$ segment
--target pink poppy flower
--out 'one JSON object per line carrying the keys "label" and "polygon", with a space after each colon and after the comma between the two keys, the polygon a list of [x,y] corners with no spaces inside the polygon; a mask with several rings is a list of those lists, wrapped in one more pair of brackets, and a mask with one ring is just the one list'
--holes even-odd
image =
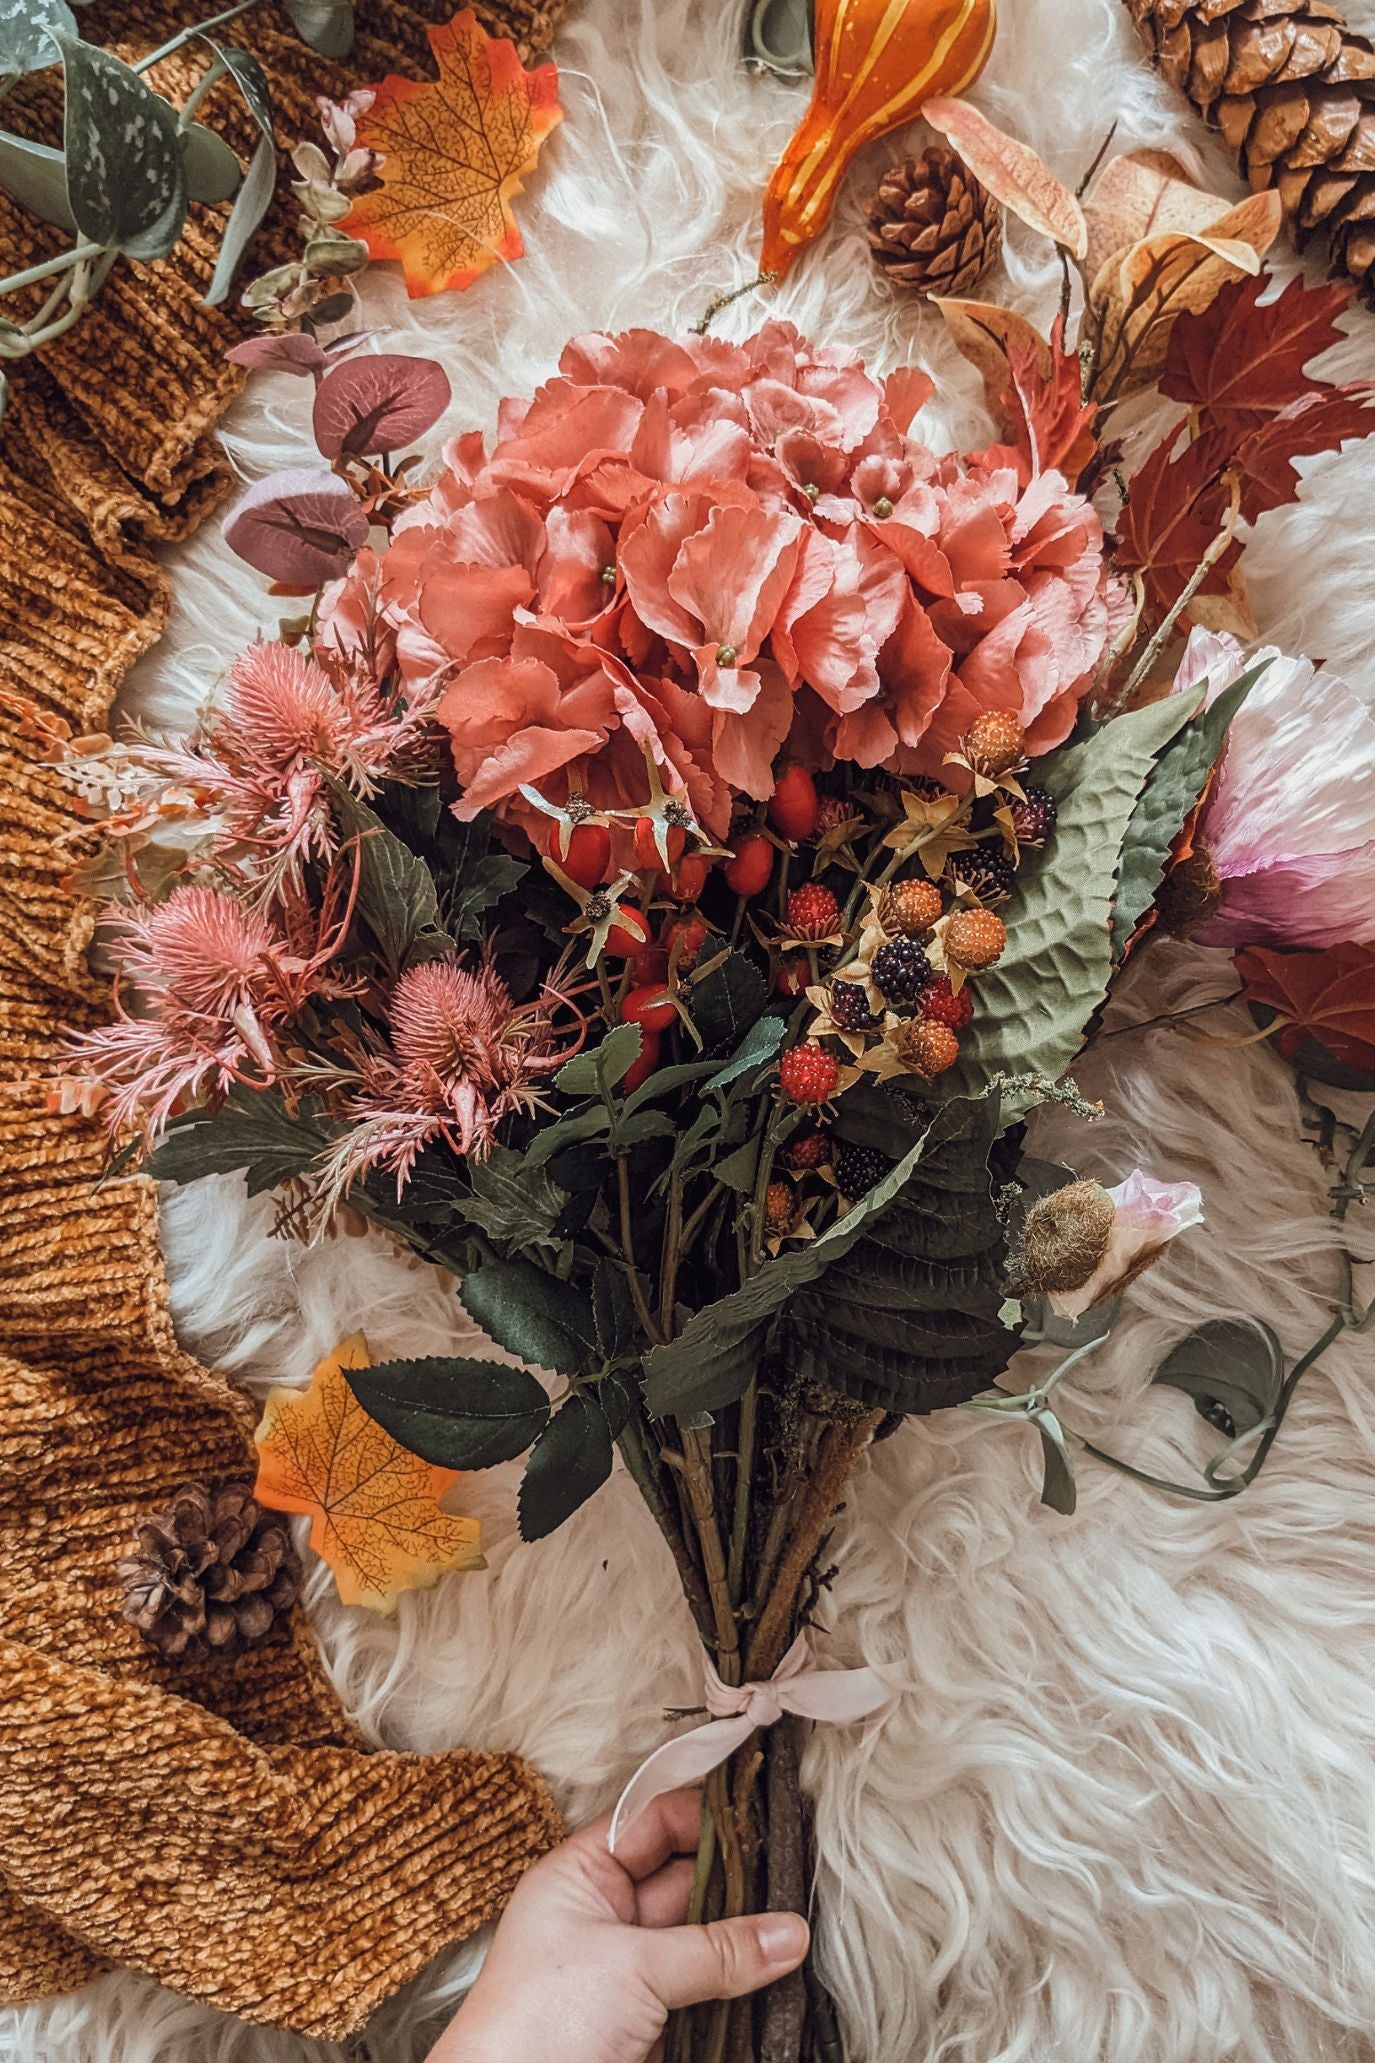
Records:
{"label": "pink poppy flower", "polygon": [[1221,763],[1199,819],[1185,883],[1167,881],[1188,920],[1189,935],[1204,944],[1234,948],[1250,945],[1318,947],[1375,941],[1375,839],[1372,835],[1370,796],[1375,790],[1375,720],[1341,679],[1273,649],[1249,655],[1235,639],[1194,631],[1175,682],[1175,693],[1196,688],[1205,679],[1210,704],[1258,658],[1270,661],[1231,722]]}

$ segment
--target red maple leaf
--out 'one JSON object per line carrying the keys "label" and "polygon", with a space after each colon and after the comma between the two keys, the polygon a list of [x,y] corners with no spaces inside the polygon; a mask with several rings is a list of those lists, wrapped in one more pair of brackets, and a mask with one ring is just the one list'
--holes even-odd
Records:
{"label": "red maple leaf", "polygon": [[1010,381],[1000,403],[1016,433],[1018,448],[1029,461],[1032,475],[1051,469],[1059,470],[1073,487],[1098,448],[1093,428],[1098,409],[1082,399],[1082,368],[1078,355],[1063,349],[1063,321],[1058,319],[1045,348],[1008,339],[1007,356]]}
{"label": "red maple leaf", "polygon": [[1212,415],[1223,413],[1255,420],[1278,412],[1322,385],[1307,374],[1308,364],[1343,338],[1335,319],[1353,299],[1354,287],[1342,284],[1311,285],[1295,277],[1274,300],[1261,304],[1260,296],[1270,283],[1270,275],[1262,274],[1226,284],[1203,312],[1181,315],[1172,332],[1166,366],[1159,383],[1163,394]]}
{"label": "red maple leaf", "polygon": [[[1183,591],[1226,522],[1232,502],[1227,477],[1232,454],[1226,433],[1211,432],[1180,444],[1178,428],[1165,436],[1132,478],[1129,498],[1120,518],[1117,541],[1119,566],[1144,574],[1147,617],[1161,619]],[[1234,538],[1209,572],[1199,591],[1206,594],[1226,594],[1232,587],[1242,544]]]}
{"label": "red maple leaf", "polygon": [[1267,948],[1245,948],[1235,956],[1235,964],[1243,982],[1242,999],[1274,1010],[1287,1021],[1276,1039],[1281,1052],[1290,1055],[1310,1038],[1318,1041],[1342,1063],[1366,1071],[1375,1071],[1375,946],[1346,943],[1319,951],[1282,952]]}

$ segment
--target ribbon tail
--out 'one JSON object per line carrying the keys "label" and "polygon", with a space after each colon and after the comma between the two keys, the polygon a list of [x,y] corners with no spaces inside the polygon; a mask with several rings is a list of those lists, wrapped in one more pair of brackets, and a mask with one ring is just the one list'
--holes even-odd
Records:
{"label": "ribbon tail", "polygon": [[891,1707],[894,1701],[891,1693],[874,1670],[866,1667],[846,1670],[815,1670],[778,1685],[780,1701],[786,1709],[802,1717],[826,1723],[851,1723]]}
{"label": "ribbon tail", "polygon": [[671,1740],[652,1752],[630,1779],[615,1807],[607,1844],[613,1854],[618,1841],[635,1819],[662,1794],[698,1783],[746,1741],[756,1728],[747,1716],[715,1719]]}

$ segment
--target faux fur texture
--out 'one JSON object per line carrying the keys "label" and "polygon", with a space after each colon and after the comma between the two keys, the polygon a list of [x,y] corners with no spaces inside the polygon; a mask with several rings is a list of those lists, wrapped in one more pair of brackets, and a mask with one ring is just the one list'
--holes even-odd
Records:
{"label": "faux fur texture", "polygon": [[[1346,1341],[1305,1382],[1260,1485],[1228,1505],[1169,1500],[1082,1461],[1080,1511],[1066,1520],[1038,1507],[1035,1440],[969,1413],[911,1423],[874,1453],[841,1524],[832,1654],[879,1665],[902,1694],[895,1716],[871,1733],[818,1729],[806,1762],[824,1860],[817,1908],[822,1956],[846,2017],[851,2063],[1358,2063],[1375,2055],[1375,1359],[1369,1339]],[[582,0],[558,44],[567,113],[520,208],[529,254],[464,295],[409,306],[381,268],[366,281],[367,314],[384,346],[442,355],[456,390],[448,429],[491,421],[498,396],[537,384],[568,335],[594,327],[683,325],[756,267],[758,197],[806,95],[737,65],[736,8],[721,0]],[[513,1537],[513,1468],[472,1479],[492,1567],[403,1600],[395,1622],[340,1608],[321,1569],[309,1587],[317,1630],[346,1705],[376,1738],[403,1747],[507,1745],[535,1758],[574,1820],[597,1810],[663,1730],[662,1707],[694,1701],[694,1644],[658,1539],[621,1474],[551,1542],[527,1549]],[[1147,1387],[1169,1341],[1206,1314],[1263,1315],[1295,1354],[1322,1328],[1337,1286],[1337,1238],[1287,1070],[1265,1049],[1197,1045],[1162,1029],[1103,1041],[1078,1074],[1110,1114],[1093,1129],[1057,1112],[1036,1144],[1112,1181],[1135,1165],[1203,1185],[1209,1221],[1138,1286],[1111,1349],[1080,1364],[1060,1395],[1071,1424],[1153,1472],[1190,1478],[1215,1442],[1178,1394]],[[362,1324],[380,1355],[455,1351],[465,1330],[450,1283],[373,1237],[302,1250],[270,1239],[271,1208],[228,1179],[166,1197],[166,1242],[179,1321],[190,1344],[254,1386],[300,1381],[340,1335]],[[1075,180],[1116,119],[1116,146],[1166,145],[1232,193],[1226,160],[1139,57],[1121,0],[1006,0],[997,50],[975,98]],[[414,2063],[438,2030],[476,1964],[471,1947],[408,1988],[355,2043],[320,2046],[224,2020],[124,1973],[67,2000],[0,2015],[0,2057],[16,2063]],[[1247,559],[1264,636],[1333,661],[1375,701],[1375,510],[1368,449],[1312,463],[1301,506],[1267,519]],[[944,383],[923,424],[931,442],[986,436],[972,377],[945,345],[938,318],[877,281],[858,230],[862,201],[894,145],[881,144],[852,173],[835,227],[768,306],[886,368],[912,358]],[[273,605],[210,530],[177,553],[178,621],[131,687],[129,707],[181,727],[236,648],[273,621]],[[1141,955],[1124,987],[1114,1026],[1227,989],[1227,964],[1165,945]],[[285,381],[251,387],[228,431],[246,478],[302,450],[303,388]],[[1006,272],[984,290],[1047,318],[1058,285],[1052,263],[1014,226]],[[1371,369],[1375,325],[1359,316],[1333,360]],[[724,334],[745,334],[766,307],[752,296],[720,318]]]}

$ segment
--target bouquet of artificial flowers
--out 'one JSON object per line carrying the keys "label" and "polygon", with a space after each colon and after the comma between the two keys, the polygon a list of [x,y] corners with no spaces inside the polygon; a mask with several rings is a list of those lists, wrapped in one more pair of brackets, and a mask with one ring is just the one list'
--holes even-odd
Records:
{"label": "bouquet of artificial flowers", "polygon": [[[685,1774],[706,1777],[696,1916],[804,1900],[807,1854],[794,1719],[862,1720],[884,1695],[868,1673],[820,1667],[833,1520],[858,1457],[906,1416],[971,1404],[1030,1424],[1045,1448],[1047,1501],[1073,1508],[1070,1438],[1049,1397],[1064,1368],[1026,1392],[998,1386],[1023,1339],[1093,1342],[1125,1285],[1200,1213],[1198,1191],[1132,1172],[1112,1190],[1022,1157],[1022,1119],[1051,1096],[1092,1114],[1067,1075],[1128,952],[1165,918],[1269,963],[1296,941],[1369,959],[1373,924],[1331,812],[1290,813],[1283,852],[1267,848],[1295,734],[1336,721],[1375,767],[1375,730],[1335,682],[1199,630],[1178,672],[1169,641],[1199,591],[1236,582],[1230,532],[1203,569],[1141,551],[1163,488],[1106,542],[1100,505],[1120,469],[1092,369],[1122,362],[1122,323],[1106,359],[1002,330],[1005,442],[965,454],[929,450],[915,425],[932,385],[912,369],[874,379],[859,360],[773,321],[743,343],[636,332],[578,338],[534,397],[502,406],[494,442],[459,434],[426,484],[398,457],[450,402],[440,366],[295,336],[260,339],[240,354],[311,379],[321,466],[261,482],[231,516],[230,542],[309,611],[234,662],[224,697],[190,738],[65,746],[118,851],[116,1020],[82,1039],[61,1095],[86,1101],[164,1179],[235,1170],[280,1195],[282,1231],[309,1238],[358,1213],[455,1275],[464,1309],[509,1359],[435,1358],[347,1368],[352,1396],[395,1442],[440,1469],[473,1470],[527,1454],[518,1501],[525,1539],[552,1534],[623,1459],[673,1556],[704,1648],[710,1717],[634,1779],[621,1815]],[[814,1977],[702,2015],[692,2055],[784,2059],[836,2053],[827,1996]],[[1293,929],[1296,904],[1342,875],[1327,930]],[[1198,296],[1170,318],[1185,362]]]}

